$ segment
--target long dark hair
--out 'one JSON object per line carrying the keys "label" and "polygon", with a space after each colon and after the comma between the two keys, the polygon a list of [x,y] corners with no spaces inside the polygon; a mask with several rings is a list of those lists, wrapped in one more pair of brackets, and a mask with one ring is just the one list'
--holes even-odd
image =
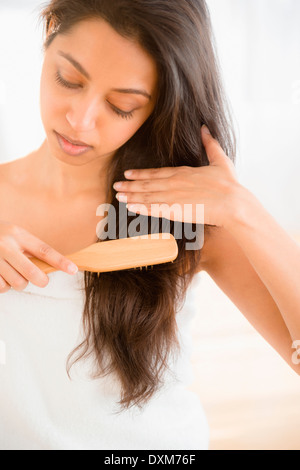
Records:
{"label": "long dark hair", "polygon": [[[208,8],[204,0],[53,0],[42,7],[39,17],[45,29],[44,51],[48,48],[58,34],[68,34],[79,21],[94,18],[104,19],[123,37],[135,40],[155,59],[158,68],[159,78],[157,105],[152,114],[139,130],[122,148],[118,149],[110,165],[106,191],[107,202],[113,206],[117,216],[117,239],[122,228],[119,222],[120,203],[115,198],[116,193],[112,187],[114,182],[124,180],[124,171],[128,169],[156,168],[184,166],[195,167],[207,166],[209,162],[201,139],[200,127],[205,123],[230,158],[235,162],[235,138],[231,119],[220,77],[218,61]],[[199,266],[202,250],[186,250],[187,237],[181,223],[170,221],[169,230],[177,240],[179,253],[176,262],[158,265],[148,270],[131,270],[98,274],[86,272],[84,276],[86,298],[83,316],[85,339],[68,357],[68,372],[75,361],[92,356],[96,365],[93,376],[99,378],[113,373],[120,383],[121,394],[119,403],[122,409],[145,405],[163,383],[163,375],[167,368],[170,355],[178,353],[180,349],[177,333],[176,313],[183,302],[188,288]],[[165,231],[165,219],[156,219],[156,232]],[[149,234],[153,223],[152,217],[145,217]],[[124,222],[126,226],[138,216],[129,214]],[[195,234],[199,227],[192,223],[190,228]],[[205,234],[213,227],[205,226]]]}

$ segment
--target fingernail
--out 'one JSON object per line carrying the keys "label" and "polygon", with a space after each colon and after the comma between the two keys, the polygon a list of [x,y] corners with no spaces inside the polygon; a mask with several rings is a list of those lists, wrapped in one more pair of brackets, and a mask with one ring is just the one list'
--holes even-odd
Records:
{"label": "fingernail", "polygon": [[117,184],[116,182],[113,186],[114,189],[118,191],[118,190],[122,189],[123,185],[123,183],[119,182]]}
{"label": "fingernail", "polygon": [[71,274],[76,274],[78,271],[78,267],[76,265],[72,264],[70,265],[69,265],[68,269],[68,273]]}
{"label": "fingernail", "polygon": [[205,124],[204,126],[203,124],[202,129],[205,134],[211,135],[209,130],[207,126]]}
{"label": "fingernail", "polygon": [[128,198],[126,194],[124,193],[118,193],[116,196],[116,197],[119,201],[120,202],[127,203]]}

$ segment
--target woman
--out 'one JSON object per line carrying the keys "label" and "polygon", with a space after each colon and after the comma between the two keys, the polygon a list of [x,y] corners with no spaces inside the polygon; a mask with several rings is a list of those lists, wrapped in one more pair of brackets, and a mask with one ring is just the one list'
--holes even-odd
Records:
{"label": "woman", "polygon": [[[235,142],[220,80],[208,10],[204,0],[117,0],[112,1],[53,0],[40,12],[46,30],[45,55],[41,81],[41,112],[46,138],[41,147],[24,158],[1,166],[0,274],[3,282],[0,299],[1,336],[7,347],[7,362],[1,373],[1,447],[7,449],[208,449],[207,422],[196,396],[185,389],[182,372],[188,365],[184,352],[183,330],[188,320],[188,304],[179,310],[197,272],[205,270],[234,302],[245,316],[297,373],[300,367],[292,362],[291,343],[300,337],[299,298],[295,283],[300,267],[300,250],[251,193],[237,181],[234,165]],[[84,272],[68,278],[66,256],[99,240],[97,206],[109,203],[119,215],[123,203],[128,203],[130,218],[116,219],[117,238],[138,214],[158,222],[158,232],[164,219],[171,219],[170,232],[176,235],[178,226],[189,223],[193,228],[206,227],[202,250],[186,250],[186,236],[177,237],[179,255],[175,263],[156,266],[147,271],[123,271],[98,275]],[[62,271],[46,276],[31,264],[29,256],[36,256]],[[167,210],[174,204],[193,208],[178,219]],[[196,210],[198,204],[204,204],[204,219]],[[158,211],[157,203],[166,205],[162,212]]]}

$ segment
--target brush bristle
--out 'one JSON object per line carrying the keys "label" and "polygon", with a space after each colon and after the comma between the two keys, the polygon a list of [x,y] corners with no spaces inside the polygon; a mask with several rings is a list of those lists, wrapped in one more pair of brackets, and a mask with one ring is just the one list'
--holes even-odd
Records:
{"label": "brush bristle", "polygon": [[[148,266],[143,266],[132,268],[131,269],[136,271],[138,270],[143,271],[147,271],[151,269],[152,270],[154,269],[154,265],[149,265],[151,266],[146,265]],[[94,274],[97,274],[98,280],[101,274],[101,272],[97,272]],[[174,263],[174,261],[171,261],[171,263]]]}

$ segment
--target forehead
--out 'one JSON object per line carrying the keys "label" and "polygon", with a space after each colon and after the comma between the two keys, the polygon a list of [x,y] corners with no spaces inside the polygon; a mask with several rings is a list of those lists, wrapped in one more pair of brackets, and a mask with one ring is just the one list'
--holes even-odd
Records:
{"label": "forehead", "polygon": [[117,76],[126,81],[127,85],[142,84],[149,87],[153,91],[157,82],[157,67],[155,61],[149,53],[143,49],[141,45],[135,40],[125,38],[115,31],[107,22],[101,19],[90,19],[79,22],[66,34],[58,34],[50,47],[54,55],[59,50],[63,51],[72,55],[89,73],[92,79],[96,79],[100,76]]}

